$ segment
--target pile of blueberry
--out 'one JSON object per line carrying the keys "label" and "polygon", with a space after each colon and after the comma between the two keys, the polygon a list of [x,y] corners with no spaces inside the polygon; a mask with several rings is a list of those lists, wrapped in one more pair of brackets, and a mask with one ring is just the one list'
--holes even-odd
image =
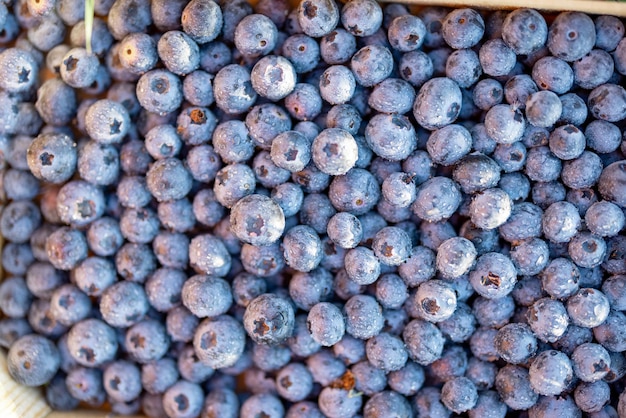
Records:
{"label": "pile of blueberry", "polygon": [[0,129],[2,266],[6,277],[0,285],[0,345],[8,350],[8,372],[20,384],[43,387],[51,408],[106,407],[119,414],[142,413],[152,418],[452,417],[626,417],[626,89],[626,39],[622,20],[568,11],[547,17],[531,9],[487,13],[469,9],[423,8],[412,14],[404,4],[380,5],[373,0],[303,0],[292,10],[286,0],[260,0],[253,6],[242,0],[96,0],[90,46],[86,44],[84,0],[1,0],[0,9]]}

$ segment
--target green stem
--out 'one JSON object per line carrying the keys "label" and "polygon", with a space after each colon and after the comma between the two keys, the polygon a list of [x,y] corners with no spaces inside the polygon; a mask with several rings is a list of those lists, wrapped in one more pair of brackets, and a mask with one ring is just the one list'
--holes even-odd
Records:
{"label": "green stem", "polygon": [[84,17],[85,25],[85,39],[87,52],[90,53],[92,52],[92,37],[93,25],[95,10],[95,0],[85,0],[85,13]]}

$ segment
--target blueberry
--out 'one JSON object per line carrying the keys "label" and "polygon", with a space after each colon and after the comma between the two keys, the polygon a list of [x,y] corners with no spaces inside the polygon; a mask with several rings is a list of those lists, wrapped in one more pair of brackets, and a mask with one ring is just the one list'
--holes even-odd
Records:
{"label": "blueberry", "polygon": [[600,411],[610,400],[610,389],[608,384],[603,381],[595,381],[597,382],[590,383],[584,382],[579,384],[574,391],[574,400],[577,406],[584,412],[591,413]]}
{"label": "blueberry", "polygon": [[407,399],[394,391],[384,391],[373,396],[364,406],[364,413],[368,416],[374,415],[379,413],[388,414],[396,414],[396,416],[409,416],[413,413],[411,407]]}
{"label": "blueberry", "polygon": [[499,253],[491,252],[483,255],[478,258],[474,270],[470,272],[469,279],[474,289],[482,296],[488,298],[499,298],[505,296],[510,293],[515,285],[517,278],[516,271],[511,259]]}
{"label": "blueberry", "polygon": [[558,58],[551,56],[540,58],[534,65],[532,71],[532,78],[541,90],[550,90],[557,94],[562,94],[571,89],[574,79],[573,71],[569,64]]}
{"label": "blueberry", "polygon": [[407,52],[419,49],[425,41],[427,29],[424,23],[419,17],[403,13],[392,20],[387,30],[389,42],[394,49],[401,52]]}
{"label": "blueberry", "polygon": [[549,249],[547,244],[542,240],[538,238],[531,238],[514,245],[511,249],[510,256],[517,270],[520,275],[535,275],[540,273],[547,265],[549,261]]}
{"label": "blueberry", "polygon": [[97,101],[89,107],[85,116],[85,127],[87,132],[92,139],[103,144],[119,143],[129,131],[130,127],[130,118],[127,109],[122,105],[116,102],[106,99],[102,99]]}
{"label": "blueberry", "polygon": [[461,125],[451,124],[432,132],[429,137],[426,145],[429,155],[434,162],[445,166],[453,165],[470,152],[472,141],[471,136],[469,131]]}
{"label": "blueberry", "polygon": [[17,382],[22,385],[29,386],[40,386],[50,381],[56,373],[60,364],[60,358],[59,353],[54,343],[42,336],[33,334],[29,334],[20,338],[14,342],[9,351],[7,357],[7,366],[10,376]]}
{"label": "blueberry", "polygon": [[67,284],[57,288],[53,293],[50,303],[50,313],[53,318],[61,324],[66,326],[70,326],[88,317],[91,312],[92,305],[89,297],[82,292],[75,285]]}
{"label": "blueberry", "polygon": [[187,277],[182,271],[171,268],[160,268],[154,272],[146,282],[145,287],[148,300],[153,308],[160,312],[166,312],[174,307],[179,305],[181,301],[180,294],[184,283]]}
{"label": "blueberry", "polygon": [[319,42],[319,51],[322,59],[329,65],[344,64],[349,60],[356,51],[356,39],[351,33],[342,28],[337,28],[321,38]]}
{"label": "blueberry", "polygon": [[0,346],[4,348],[9,349],[11,345],[20,338],[28,334],[32,334],[33,332],[27,320],[23,318],[5,318],[0,321]]}
{"label": "blueberry", "polygon": [[[183,305],[200,318],[217,316],[227,312],[232,303],[232,295],[230,287],[226,281],[217,277],[201,275],[194,275],[185,282],[181,292]],[[208,303],[209,300],[213,302]]]}
{"label": "blueberry", "polygon": [[403,280],[399,275],[393,274],[385,274],[379,278],[379,279],[376,283],[376,298],[381,305],[386,309],[400,309],[408,297],[407,287]]}
{"label": "blueberry", "polygon": [[564,163],[561,177],[564,184],[570,188],[579,190],[589,188],[596,184],[601,174],[603,168],[601,159],[598,155],[588,151],[583,151],[579,157]]}
{"label": "blueberry", "polygon": [[596,42],[596,32],[593,20],[585,14],[577,12],[561,12],[555,19],[550,26],[548,34],[547,45],[553,55],[568,61],[574,61],[581,58],[591,51]]}
{"label": "blueberry", "polygon": [[24,92],[32,88],[35,84],[38,71],[38,65],[33,55],[22,49],[16,48],[7,48],[0,55],[0,74],[2,74],[2,81],[0,81],[0,87],[10,93],[17,93]]}
{"label": "blueberry", "polygon": [[286,110],[283,107],[268,103],[253,107],[246,116],[245,121],[251,137],[256,145],[268,151],[271,147],[271,143],[275,136],[291,129],[292,123]]}
{"label": "blueberry", "polygon": [[334,105],[348,102],[354,95],[356,84],[355,74],[347,67],[343,65],[332,65],[325,69],[319,80],[319,90],[322,98],[329,103]]}
{"label": "blueberry", "polygon": [[311,157],[318,168],[324,173],[331,175],[340,175],[345,174],[353,167],[358,158],[358,149],[357,144],[352,135],[343,129],[335,128],[330,128],[322,131],[313,141],[311,148]]}
{"label": "blueberry", "polygon": [[465,238],[459,237],[453,237],[442,242],[437,251],[436,261],[437,269],[444,278],[454,278],[459,277],[467,273],[473,265],[475,261],[477,253],[475,248],[471,241]]}
{"label": "blueberry", "polygon": [[256,102],[257,94],[251,83],[251,78],[249,70],[242,66],[235,64],[230,64],[219,70],[213,80],[213,85],[215,101],[218,108],[229,114],[238,114],[246,111]]}
{"label": "blueberry", "polygon": [[356,107],[350,104],[342,104],[331,107],[326,116],[326,128],[339,128],[344,130],[353,135],[357,135],[360,131],[362,119],[360,112]]}
{"label": "blueberry", "polygon": [[492,388],[495,384],[495,380],[498,369],[494,364],[472,357],[468,362],[468,367],[466,373],[466,377],[472,381],[478,390],[485,391]]}
{"label": "blueberry", "polygon": [[144,317],[148,310],[149,304],[143,287],[133,282],[123,281],[112,285],[103,292],[100,303],[100,311],[104,320],[111,326],[120,327],[125,327],[130,326],[140,321]]}
{"label": "blueberry", "polygon": [[396,78],[389,78],[376,85],[368,99],[368,105],[378,112],[405,114],[411,110],[415,97],[415,92],[412,86],[406,81]]}
{"label": "blueberry", "polygon": [[548,27],[542,15],[535,10],[531,9],[517,9],[508,14],[503,23],[502,30],[502,37],[505,43],[518,55],[528,55],[540,49],[545,44],[548,34]]}
{"label": "blueberry", "polygon": [[195,352],[201,362],[213,368],[218,369],[229,367],[235,364],[242,354],[244,350],[245,340],[245,333],[243,328],[240,323],[230,316],[223,315],[213,318],[205,319],[196,329],[193,341]]}
{"label": "blueberry", "polygon": [[[329,188],[328,195],[333,207],[340,211],[346,211],[356,215],[363,215],[372,209],[378,201],[380,194],[380,190],[375,178],[370,172],[363,169],[353,168],[344,175],[335,177],[331,183]],[[329,217],[335,214],[332,212]]]}
{"label": "blueberry", "polygon": [[234,35],[234,42],[237,49],[243,56],[258,57],[267,54],[273,50],[276,45],[277,39],[277,30],[276,26],[269,17],[259,14],[252,14],[245,17],[237,24]]}
{"label": "blueberry", "polygon": [[476,418],[485,416],[489,416],[495,418],[505,417],[507,412],[507,406],[500,398],[499,394],[493,390],[483,391],[479,393],[477,402],[474,408],[467,412],[470,418]]}
{"label": "blueberry", "polygon": [[298,9],[298,22],[303,32],[309,36],[314,37],[321,37],[328,34],[335,29],[339,21],[340,16],[337,4],[331,0],[307,0],[299,4]]}
{"label": "blueberry", "polygon": [[626,207],[626,199],[622,196],[623,187],[621,187],[621,180],[624,176],[624,172],[626,172],[626,165],[624,161],[618,161],[610,164],[604,168],[598,182],[598,188],[600,193],[604,199],[617,205],[622,207]]}
{"label": "blueberry", "polygon": [[318,266],[322,257],[322,244],[317,234],[313,228],[303,225],[299,225],[290,229],[286,232],[282,243],[283,253],[286,264],[295,270],[303,272],[307,272],[312,270]]}
{"label": "blueberry", "polygon": [[612,16],[601,15],[595,18],[596,39],[595,46],[606,51],[613,51],[623,37],[624,31],[623,23],[618,19]]}
{"label": "blueberry", "polygon": [[530,366],[529,371],[530,384],[534,391],[541,395],[547,396],[560,394],[568,387],[574,377],[573,374],[572,364],[570,360],[564,353],[554,350],[547,350],[538,354]]}
{"label": "blueberry", "polygon": [[581,412],[570,395],[560,396],[544,396],[540,397],[536,404],[531,407],[528,412],[539,418],[545,417],[556,414],[562,414],[565,416],[582,416]]}
{"label": "blueberry", "polygon": [[167,331],[172,341],[190,342],[193,338],[194,333],[199,321],[197,317],[183,306],[177,306],[169,309],[165,322]]}
{"label": "blueberry", "polygon": [[434,377],[440,381],[446,382],[462,376],[465,374],[468,366],[468,357],[462,346],[458,345],[451,345],[445,349],[441,357],[429,366],[428,370]]}
{"label": "blueberry", "polygon": [[527,324],[517,323],[512,323],[504,326],[498,330],[495,341],[495,346],[497,351],[501,358],[511,364],[517,364],[524,363],[534,356],[537,350],[537,341],[531,329]]}
{"label": "blueberry", "polygon": [[456,294],[450,285],[444,281],[432,279],[420,284],[416,293],[413,301],[420,316],[425,319],[432,322],[440,322],[450,318],[453,314],[457,305]]}
{"label": "blueberry", "polygon": [[391,52],[384,46],[373,45],[363,47],[354,54],[351,60],[351,66],[356,82],[365,87],[371,87],[381,82],[385,79],[390,76],[393,69],[393,58]]}
{"label": "blueberry", "polygon": [[591,268],[598,267],[603,261],[605,257],[607,249],[606,243],[603,239],[588,232],[581,232],[572,238],[568,246],[568,253],[576,265],[583,268]]}
{"label": "blueberry", "polygon": [[29,290],[24,279],[19,277],[12,277],[4,280],[0,285],[0,309],[2,310],[3,314],[10,318],[23,318],[27,315],[33,296]]}
{"label": "blueberry", "polygon": [[305,366],[299,363],[291,363],[279,371],[276,377],[276,386],[278,394],[285,399],[292,402],[302,401],[307,398],[313,388],[313,382],[311,374]]}
{"label": "blueberry", "polygon": [[270,344],[277,344],[282,342],[292,335],[294,324],[294,310],[287,300],[280,296],[274,294],[266,293],[259,296],[252,300],[246,308],[243,320],[244,326],[249,336],[257,343]]}
{"label": "blueberry", "polygon": [[[205,381],[214,375],[215,370],[209,366],[201,362],[196,354],[192,345],[185,345],[179,351],[177,365],[179,373],[184,380],[192,383],[199,384]],[[193,338],[194,330],[191,330],[191,338]]]}
{"label": "blueberry", "polygon": [[265,372],[273,372],[277,371],[288,364],[291,360],[291,352],[287,346],[281,345],[253,344],[251,357],[254,364],[257,368]]}
{"label": "blueberry", "polygon": [[414,214],[424,220],[431,222],[438,222],[446,219],[453,215],[460,204],[461,196],[456,183],[449,179],[444,177],[433,177],[425,182],[418,188],[416,199],[411,207]]}
{"label": "blueberry", "polygon": [[476,320],[472,311],[464,302],[458,301],[456,310],[451,317],[438,323],[438,325],[445,337],[451,341],[459,343],[469,340],[476,328]]}
{"label": "blueberry", "polygon": [[59,372],[48,384],[45,389],[45,396],[49,406],[54,410],[59,411],[70,411],[76,409],[79,404],[79,400],[74,397],[69,393],[65,380],[65,375]]}
{"label": "blueberry", "polygon": [[96,81],[99,65],[98,57],[88,52],[83,48],[73,48],[65,53],[60,66],[60,74],[63,81],[72,87],[77,88],[84,88],[89,86]]}
{"label": "blueberry", "polygon": [[585,382],[595,382],[601,380],[610,370],[611,359],[607,350],[602,345],[594,343],[584,343],[575,348],[571,355],[572,366],[575,374],[578,378]]}
{"label": "blueberry", "polygon": [[516,56],[514,51],[507,42],[497,38],[486,41],[481,47],[478,55],[482,69],[484,73],[493,77],[499,77],[506,76],[513,71],[516,63]]}
{"label": "blueberry", "polygon": [[338,418],[346,416],[355,416],[361,408],[363,400],[361,396],[351,396],[348,390],[341,388],[326,387],[319,393],[318,404],[321,412],[326,416],[330,418]]}
{"label": "blueberry", "polygon": [[440,388],[429,386],[422,389],[414,398],[412,404],[414,409],[419,416],[423,415],[437,417],[443,417],[447,418],[451,415],[451,411],[441,402],[441,392]]}
{"label": "blueberry", "polygon": [[568,355],[571,355],[574,350],[580,345],[591,342],[593,338],[593,335],[591,329],[580,327],[576,325],[570,324],[565,332],[559,339],[552,343],[553,347],[558,350],[563,352]]}
{"label": "blueberry", "polygon": [[450,409],[456,413],[460,413],[472,409],[476,404],[478,400],[478,392],[473,382],[469,379],[465,377],[458,377],[446,382],[443,386],[441,392],[441,402],[449,409]]}
{"label": "blueberry", "polygon": [[504,91],[502,86],[496,79],[487,78],[477,82],[472,91],[472,94],[474,105],[482,110],[487,110],[496,105],[501,103],[504,97]]}
{"label": "blueberry", "polygon": [[260,59],[255,65],[251,72],[251,82],[254,89],[259,95],[274,101],[282,99],[291,93],[295,87],[296,83],[296,72],[290,61],[280,56],[271,55]]}
{"label": "blueberry", "polygon": [[152,241],[158,232],[159,224],[156,213],[148,208],[135,209],[129,208],[122,213],[120,220],[120,227],[122,234],[129,242],[141,244],[146,244]]}
{"label": "blueberry", "polygon": [[434,70],[432,59],[422,51],[416,50],[403,54],[399,63],[399,72],[401,77],[415,87],[420,87],[432,77]]}
{"label": "blueberry", "polygon": [[609,122],[602,120],[594,120],[587,125],[584,132],[587,142],[587,146],[597,153],[601,154],[610,153],[614,151],[618,148],[621,141],[621,135],[618,127]]}
{"label": "blueberry", "polygon": [[447,44],[456,49],[470,48],[477,44],[483,36],[485,28],[484,22],[480,14],[476,11],[472,9],[456,9],[449,13],[442,22],[442,32],[443,38]]}
{"label": "blueberry", "polygon": [[502,400],[507,406],[514,410],[524,410],[529,408],[537,402],[539,396],[534,391],[530,383],[529,372],[523,367],[512,365],[506,365],[498,371],[496,378],[495,385],[496,389]]}
{"label": "blueberry", "polygon": [[83,233],[77,230],[74,230],[67,227],[63,227],[58,229],[50,235],[46,241],[46,250],[50,263],[56,268],[62,270],[70,270],[77,266],[81,261],[87,257],[87,242]]}
{"label": "blueberry", "polygon": [[208,393],[205,399],[202,411],[203,416],[210,416],[212,415],[227,418],[235,418],[238,416],[239,408],[239,401],[237,395],[231,389],[218,387]]}
{"label": "blueberry", "polygon": [[333,277],[328,271],[322,268],[318,268],[310,272],[299,272],[294,275],[289,284],[289,293],[294,304],[301,309],[309,311],[316,303],[328,300],[331,295]]}
{"label": "blueberry", "polygon": [[[279,272],[286,265],[279,245],[276,243],[266,246],[256,246],[248,244],[244,244],[241,248],[241,261],[246,272],[262,277],[267,277],[272,276]],[[239,240],[238,242],[235,237],[236,245],[239,245]]]}
{"label": "blueberry", "polygon": [[608,52],[599,49],[590,51],[590,53],[573,63],[574,77],[576,84],[585,89],[593,89],[609,81],[613,73],[614,67],[613,59]]}
{"label": "blueberry", "polygon": [[[137,83],[136,91],[138,100],[142,107],[150,112],[161,114],[165,114],[176,110],[182,102],[183,98],[182,84],[179,78],[172,73],[164,69],[156,69],[147,72],[140,77]],[[217,75],[214,84],[216,91],[216,102],[217,100]]]}
{"label": "blueberry", "polygon": [[573,204],[566,202],[557,202],[550,205],[546,210],[543,216],[542,221],[543,231],[546,238],[555,243],[563,242],[567,242],[576,234],[580,224],[580,216]]}
{"label": "blueberry", "polygon": [[379,4],[371,0],[359,0],[349,4],[345,4],[341,11],[341,22],[348,32],[357,37],[366,37],[372,35],[381,27],[383,18],[383,13]]}
{"label": "blueberry", "polygon": [[542,298],[535,301],[529,309],[527,313],[527,320],[536,337],[542,341],[547,342],[553,342],[559,339],[565,332],[569,322],[569,318],[562,302],[548,298]]}
{"label": "blueberry", "polygon": [[428,222],[420,224],[420,244],[434,251],[447,239],[457,236],[457,233],[449,222]]}
{"label": "blueberry", "polygon": [[576,265],[566,258],[554,258],[540,274],[544,291],[556,299],[566,299],[577,291],[580,274],[579,270]]}
{"label": "blueberry", "polygon": [[155,270],[156,260],[153,252],[147,244],[137,243],[127,243],[120,248],[115,257],[115,263],[118,274],[127,280],[136,282],[143,283],[150,274]]}
{"label": "blueberry", "polygon": [[118,344],[114,330],[101,320],[91,318],[81,321],[75,324],[68,333],[67,342],[67,346],[74,361],[83,366],[88,367],[98,367],[114,359],[118,348]]}
{"label": "blueberry", "polygon": [[142,387],[150,394],[161,394],[175,383],[178,379],[179,375],[175,361],[170,358],[164,358],[142,365],[141,374]]}
{"label": "blueberry", "polygon": [[28,314],[28,321],[34,332],[49,338],[56,339],[66,332],[67,328],[59,323],[56,319],[52,317],[50,310],[50,301],[46,299],[36,299],[30,306]]}
{"label": "blueberry", "polygon": [[[285,106],[291,116],[300,121],[310,121],[318,116],[322,109],[322,98],[318,87],[312,84],[306,83],[297,83],[291,93],[285,97]],[[320,128],[316,125],[307,124],[300,127],[306,126],[311,128],[315,127],[317,132]],[[300,131],[296,126],[293,130]],[[306,132],[300,132],[304,134]]]}
{"label": "blueberry", "polygon": [[256,194],[252,194],[242,198],[232,207],[231,214],[231,227],[233,232],[238,238],[244,242],[255,245],[268,245],[277,241],[282,234],[285,226],[285,218],[282,210],[278,204],[268,197]]}
{"label": "blueberry", "polygon": [[26,33],[28,41],[40,51],[48,51],[59,44],[63,42],[66,32],[65,26],[59,17],[54,13],[50,13],[47,15],[37,19],[35,26],[29,27]]}
{"label": "blueberry", "polygon": [[122,40],[119,45],[118,59],[122,67],[133,73],[142,74],[154,68],[158,60],[157,47],[157,43],[152,37],[147,34],[141,33],[131,33]]}
{"label": "blueberry", "polygon": [[144,141],[132,140],[121,146],[120,152],[120,165],[123,172],[129,175],[145,175],[149,168],[152,159],[145,146]]}
{"label": "blueberry", "polygon": [[562,108],[561,102],[556,94],[548,90],[543,90],[534,93],[529,96],[526,102],[526,112],[525,112],[528,122],[537,127],[544,128],[549,128],[554,125],[561,116]]}
{"label": "blueberry", "polygon": [[590,288],[583,288],[579,290],[567,300],[567,312],[572,323],[581,327],[592,328],[600,326],[608,317],[610,313],[610,308],[609,299],[601,291]]}
{"label": "blueberry", "polygon": [[183,30],[188,35],[196,42],[200,44],[205,44],[215,39],[221,32],[223,24],[222,12],[218,4],[210,0],[195,0],[186,5],[182,12],[181,19]]}
{"label": "blueberry", "polygon": [[125,347],[130,358],[136,362],[144,364],[153,361],[158,360],[163,357],[169,348],[170,340],[164,325],[158,321],[149,319],[140,322],[132,326],[126,331],[125,342]]}
{"label": "blueberry", "polygon": [[163,395],[163,408],[168,416],[179,418],[191,418],[199,415],[202,409],[204,395],[202,389],[198,384],[183,380],[179,380],[174,385],[167,389]]}
{"label": "blueberry", "polygon": [[503,190],[496,188],[490,188],[476,194],[470,204],[469,212],[473,224],[480,228],[488,230],[496,228],[506,223],[511,215],[513,203],[508,194]]}
{"label": "blueberry", "polygon": [[[433,78],[423,84],[419,91],[413,106],[413,114],[419,125],[429,130],[434,130],[454,122],[459,115],[461,109],[462,99],[461,91],[456,83],[448,78]],[[435,111],[436,107],[440,111]]]}
{"label": "blueberry", "polygon": [[353,365],[350,371],[355,381],[354,387],[357,392],[361,392],[368,396],[372,396],[384,389],[386,385],[386,376],[384,371],[372,365],[369,361],[365,360]]}

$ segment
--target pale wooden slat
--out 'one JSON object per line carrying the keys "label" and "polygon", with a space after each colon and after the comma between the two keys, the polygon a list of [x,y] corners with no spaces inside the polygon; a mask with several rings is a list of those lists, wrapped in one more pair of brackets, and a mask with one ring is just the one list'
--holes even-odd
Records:
{"label": "pale wooden slat", "polygon": [[40,389],[22,386],[13,381],[8,372],[6,362],[6,354],[0,350],[0,411],[2,418],[43,418],[48,416],[51,410],[47,405]]}
{"label": "pale wooden slat", "polygon": [[[54,411],[45,418],[106,418],[121,417],[121,416],[112,414],[112,413],[104,411],[90,410],[77,410],[79,411],[66,412],[62,412]],[[141,416],[123,416],[125,418],[146,418]]]}
{"label": "pale wooden slat", "polygon": [[[601,14],[619,16],[626,16],[626,3],[615,1],[593,0],[570,0],[566,1],[544,0],[526,0],[522,1],[516,0],[455,0],[451,1],[431,0],[405,0],[397,2],[407,4],[425,6],[440,5],[454,8],[463,7],[469,7],[489,9],[513,9],[524,7],[545,11],[559,12],[560,11],[579,11],[594,14]],[[387,2],[396,2],[393,0],[384,0]]]}

